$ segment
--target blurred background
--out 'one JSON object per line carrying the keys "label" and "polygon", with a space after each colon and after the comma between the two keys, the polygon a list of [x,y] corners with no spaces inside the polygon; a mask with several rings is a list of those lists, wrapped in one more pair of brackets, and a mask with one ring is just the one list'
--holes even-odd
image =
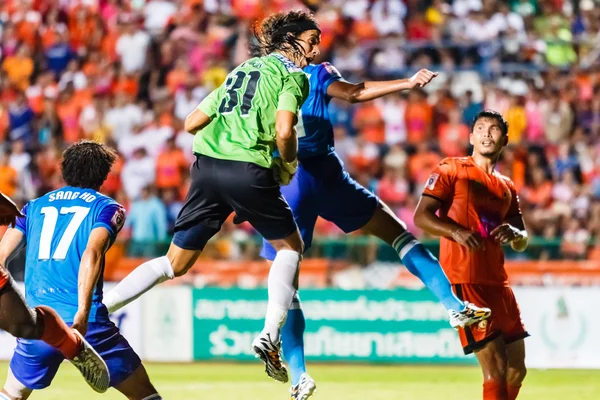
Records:
{"label": "blurred background", "polygon": [[[350,105],[332,100],[330,112],[335,128],[336,149],[352,176],[386,202],[435,255],[439,242],[424,235],[413,224],[412,214],[430,170],[444,157],[467,155],[470,124],[477,112],[487,107],[503,113],[510,126],[509,143],[497,168],[515,181],[531,239],[529,249],[522,254],[506,250],[507,268],[522,309],[524,322],[534,337],[528,340],[528,365],[540,368],[600,368],[600,325],[593,316],[600,303],[600,0],[332,0],[5,0],[0,3],[0,190],[22,204],[62,185],[58,163],[65,147],[84,137],[104,142],[118,150],[120,157],[101,191],[127,207],[127,224],[107,256],[105,280],[117,281],[146,259],[165,254],[189,184],[192,136],[182,131],[184,119],[208,93],[220,85],[234,66],[249,58],[247,46],[253,21],[276,11],[307,7],[315,12],[322,30],[321,61],[329,61],[351,82],[408,77],[423,67],[441,73],[426,89],[402,93],[368,103]],[[313,245],[304,262],[300,279],[307,318],[308,361],[474,364],[474,358],[463,357],[455,333],[446,326],[444,311],[401,264],[392,248],[358,233],[347,236],[326,220],[318,220]],[[229,220],[188,275],[150,294],[115,317],[127,336],[146,360],[181,361],[220,359],[247,361],[253,333],[260,329],[266,293],[267,264],[258,257],[261,239],[248,224],[235,225]],[[23,278],[23,255],[9,265],[15,279]]]}

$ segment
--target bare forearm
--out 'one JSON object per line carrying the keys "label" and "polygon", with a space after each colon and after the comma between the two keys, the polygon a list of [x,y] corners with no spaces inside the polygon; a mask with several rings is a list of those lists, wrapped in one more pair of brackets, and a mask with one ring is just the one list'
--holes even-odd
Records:
{"label": "bare forearm", "polygon": [[92,302],[92,297],[94,290],[100,276],[101,270],[101,266],[103,254],[97,251],[88,251],[86,250],[83,255],[81,260],[78,281],[78,312],[87,314],[88,316],[90,311]]}
{"label": "bare forearm", "polygon": [[372,100],[397,92],[411,89],[408,79],[398,79],[400,80],[386,81],[368,81],[357,84],[356,89],[349,100],[352,102],[364,102]]}
{"label": "bare forearm", "polygon": [[460,225],[450,221],[444,221],[438,217],[435,213],[428,211],[423,211],[416,214],[414,219],[415,225],[430,235],[451,238],[456,231],[462,228]]}
{"label": "bare forearm", "polygon": [[276,141],[277,147],[282,159],[287,162],[293,162],[297,157],[298,143],[295,128],[291,128],[291,130],[282,134],[278,134]]}

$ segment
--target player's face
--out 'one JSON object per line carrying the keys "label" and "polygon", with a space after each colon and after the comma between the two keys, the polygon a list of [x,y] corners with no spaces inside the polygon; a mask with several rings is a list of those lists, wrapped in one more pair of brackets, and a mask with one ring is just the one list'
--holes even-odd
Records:
{"label": "player's face", "polygon": [[320,53],[319,45],[320,43],[320,35],[319,31],[315,30],[310,30],[302,32],[298,37],[297,40],[302,48],[304,53],[299,62],[298,67],[303,68],[310,64]]}
{"label": "player's face", "polygon": [[470,143],[473,145],[475,153],[485,156],[495,156],[499,154],[507,143],[507,136],[503,135],[500,125],[494,118],[480,118],[475,124],[470,135]]}

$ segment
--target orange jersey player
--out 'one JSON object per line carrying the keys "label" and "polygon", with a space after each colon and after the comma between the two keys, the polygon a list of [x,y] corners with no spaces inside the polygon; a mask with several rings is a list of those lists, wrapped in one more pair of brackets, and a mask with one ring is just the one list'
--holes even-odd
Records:
{"label": "orange jersey player", "polygon": [[478,114],[473,124],[470,140],[473,150],[472,157],[444,159],[430,175],[415,214],[415,224],[428,233],[441,237],[440,261],[458,297],[491,309],[493,313],[489,319],[459,330],[460,339],[466,354],[474,352],[482,368],[484,376],[483,395],[484,400],[515,400],[526,373],[525,361],[524,338],[529,336],[522,323],[519,308],[512,290],[508,285],[502,245],[510,243],[514,251],[525,251],[528,240],[515,187],[511,180],[495,171],[495,166],[502,151],[508,142],[508,125],[499,113],[487,110]]}

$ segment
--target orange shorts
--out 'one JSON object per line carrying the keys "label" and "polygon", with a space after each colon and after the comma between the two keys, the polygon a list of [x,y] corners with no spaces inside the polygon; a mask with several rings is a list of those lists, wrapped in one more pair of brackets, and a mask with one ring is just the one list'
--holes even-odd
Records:
{"label": "orange shorts", "polygon": [[6,285],[10,278],[10,275],[8,271],[4,267],[0,266],[0,290],[2,290]]}
{"label": "orange shorts", "polygon": [[470,284],[453,284],[456,295],[461,299],[472,303],[477,306],[490,308],[492,312],[490,318],[463,329],[459,329],[459,335],[465,354],[469,354],[480,349],[486,344],[499,337],[503,337],[504,341],[508,344],[529,336],[522,322],[519,307],[511,287]]}

